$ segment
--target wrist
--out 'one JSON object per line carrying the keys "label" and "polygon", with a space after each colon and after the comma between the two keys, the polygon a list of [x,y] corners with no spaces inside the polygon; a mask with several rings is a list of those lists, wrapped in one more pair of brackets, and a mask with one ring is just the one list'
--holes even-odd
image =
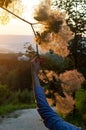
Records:
{"label": "wrist", "polygon": [[35,78],[35,76],[38,77],[38,74],[36,72],[32,72],[32,74]]}
{"label": "wrist", "polygon": [[38,75],[35,71],[32,75],[33,77],[33,79],[34,87],[39,86],[40,88],[40,83]]}

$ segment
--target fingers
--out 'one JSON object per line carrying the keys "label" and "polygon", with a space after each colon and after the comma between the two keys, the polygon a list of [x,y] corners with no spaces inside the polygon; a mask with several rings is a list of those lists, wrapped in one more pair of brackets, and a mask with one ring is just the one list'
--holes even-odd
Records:
{"label": "fingers", "polygon": [[40,69],[40,62],[39,57],[36,57],[31,61],[32,65],[32,71],[38,73]]}
{"label": "fingers", "polygon": [[43,65],[45,61],[46,60],[42,57],[36,57],[30,62],[33,64],[40,63],[38,64]]}
{"label": "fingers", "polygon": [[35,63],[36,61],[36,64],[39,60],[39,57],[37,56],[31,60],[31,63]]}

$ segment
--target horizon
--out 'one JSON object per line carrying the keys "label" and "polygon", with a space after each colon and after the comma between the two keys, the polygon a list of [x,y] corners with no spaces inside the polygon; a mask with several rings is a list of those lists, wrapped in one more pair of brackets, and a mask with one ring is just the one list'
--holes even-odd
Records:
{"label": "horizon", "polygon": [[20,52],[24,52],[24,46],[26,42],[27,44],[27,42],[31,44],[32,44],[33,48],[35,44],[33,43],[35,43],[34,38],[34,36],[32,35],[16,35],[10,34],[12,35],[8,34],[5,34],[1,35],[0,33],[0,52],[7,53],[12,52],[14,53],[18,52],[16,53]]}

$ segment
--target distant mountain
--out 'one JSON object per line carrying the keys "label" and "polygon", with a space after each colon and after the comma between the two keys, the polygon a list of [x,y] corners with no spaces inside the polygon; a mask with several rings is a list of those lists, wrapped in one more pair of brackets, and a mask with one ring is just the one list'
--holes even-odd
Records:
{"label": "distant mountain", "polygon": [[0,53],[5,53],[16,52],[14,53],[19,52],[23,52],[24,50],[24,44],[27,42],[33,43],[34,41],[33,40],[33,36],[27,35],[29,36],[25,35],[0,35]]}

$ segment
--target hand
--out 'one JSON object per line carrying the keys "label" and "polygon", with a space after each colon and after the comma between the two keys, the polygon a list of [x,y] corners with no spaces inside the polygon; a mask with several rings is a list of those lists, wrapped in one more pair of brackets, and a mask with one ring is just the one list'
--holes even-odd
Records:
{"label": "hand", "polygon": [[39,71],[41,67],[40,66],[40,58],[38,57],[36,57],[31,61],[32,65],[32,74],[35,74],[33,73],[38,74]]}

